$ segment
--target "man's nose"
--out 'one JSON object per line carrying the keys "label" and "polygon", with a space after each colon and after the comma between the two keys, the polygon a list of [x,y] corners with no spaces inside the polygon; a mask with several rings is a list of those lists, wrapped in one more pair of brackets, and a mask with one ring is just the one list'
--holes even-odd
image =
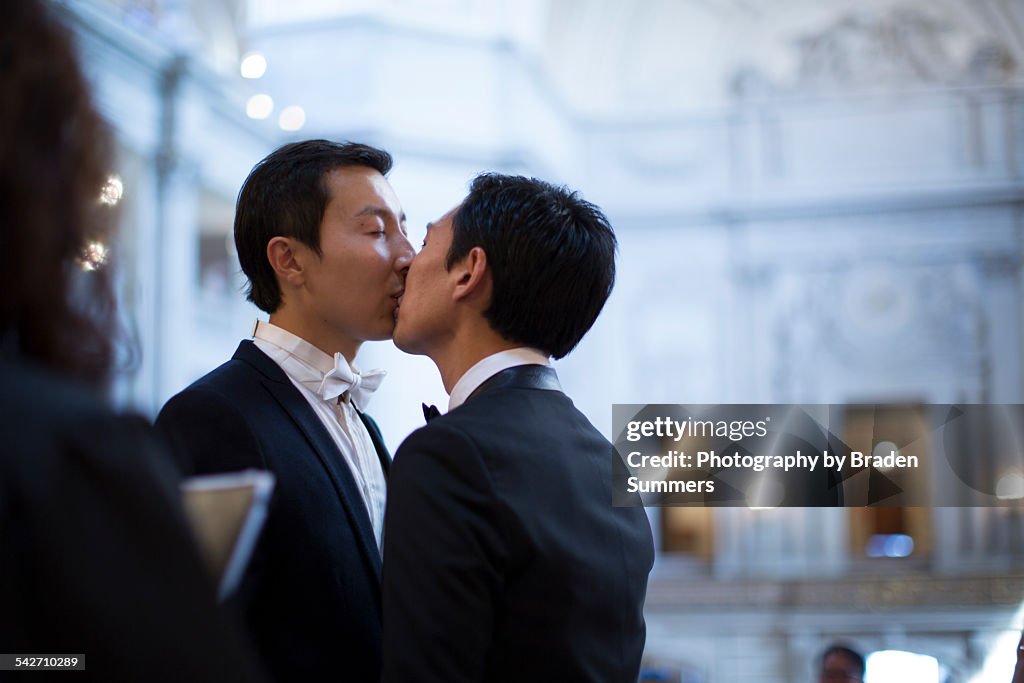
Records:
{"label": "man's nose", "polygon": [[415,255],[415,251],[411,244],[406,236],[401,234],[398,247],[398,254],[396,260],[396,269],[404,275],[408,270]]}

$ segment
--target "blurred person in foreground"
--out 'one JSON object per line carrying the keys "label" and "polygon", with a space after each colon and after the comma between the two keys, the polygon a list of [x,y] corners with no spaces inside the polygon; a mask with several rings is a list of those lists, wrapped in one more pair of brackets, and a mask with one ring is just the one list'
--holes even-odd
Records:
{"label": "blurred person in foreground", "polygon": [[17,0],[6,5],[0,28],[0,289],[0,433],[0,654],[84,655],[85,670],[72,678],[127,681],[261,681],[245,644],[218,610],[213,588],[181,509],[176,480],[142,419],[115,416],[105,405],[103,390],[112,366],[113,297],[105,267],[86,272],[79,261],[89,240],[104,238],[103,224],[113,220],[97,202],[107,169],[107,134],[92,106],[67,31],[56,22],[43,2]]}
{"label": "blurred person in foreground", "polygon": [[818,683],[862,683],[866,669],[866,664],[864,656],[852,648],[841,644],[832,644],[823,652],[819,661],[820,666],[818,677]]}
{"label": "blurred person in foreground", "polygon": [[248,298],[270,316],[255,323],[252,340],[242,340],[232,358],[170,399],[158,415],[157,427],[169,438],[184,473],[206,474],[255,468],[273,471],[277,482],[267,522],[232,606],[238,608],[271,673],[280,680],[378,680],[381,666],[380,550],[390,457],[376,424],[364,411],[384,371],[360,372],[353,363],[364,341],[391,339],[398,302],[414,252],[406,236],[404,212],[386,177],[393,161],[387,152],[363,144],[308,140],[284,145],[256,165],[243,185],[237,203],[233,233],[241,266],[250,283]]}
{"label": "blurred person in foreground", "polygon": [[428,424],[408,437],[397,452],[391,474],[384,538],[384,681],[388,683],[570,680],[635,683],[646,638],[642,607],[654,554],[650,527],[643,507],[612,507],[612,447],[562,391],[550,360],[569,354],[594,323],[614,285],[616,237],[601,210],[567,190],[533,179],[485,173],[475,179],[465,200],[428,228],[423,248],[412,263],[398,314],[394,343],[404,351],[431,357],[451,398],[446,415],[425,406]]}

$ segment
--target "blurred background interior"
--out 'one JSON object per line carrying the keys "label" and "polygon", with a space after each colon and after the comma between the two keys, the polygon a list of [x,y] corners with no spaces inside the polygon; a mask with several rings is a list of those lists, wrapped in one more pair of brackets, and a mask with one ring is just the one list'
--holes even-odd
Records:
{"label": "blurred background interior", "polygon": [[[405,207],[414,244],[421,243],[425,225],[462,199],[469,180],[482,169],[530,174],[570,185],[607,210],[621,241],[618,285],[601,320],[576,352],[556,366],[569,395],[600,429],[611,430],[611,403],[889,403],[911,413],[927,403],[1021,403],[1024,396],[1022,308],[1024,225],[1024,0],[64,0],[52,0],[75,33],[99,109],[115,131],[117,161],[102,200],[120,206],[119,237],[111,244],[94,244],[82,268],[115,266],[127,344],[112,395],[116,404],[153,416],[167,398],[229,357],[258,314],[245,298],[231,236],[235,196],[250,168],[278,144],[318,136],[384,146],[396,158],[391,180]],[[1020,509],[946,508],[937,491],[932,507],[899,509],[649,509],[660,553],[647,601],[649,679],[689,683],[813,681],[816,656],[832,641],[845,640],[869,654],[869,682],[1004,682],[1010,679],[1024,596],[1024,536]],[[420,402],[447,403],[431,362],[377,343],[364,346],[358,365],[391,371],[370,408],[392,448],[421,423]],[[880,434],[851,406],[841,435],[870,451]],[[1020,499],[1024,472],[996,472],[1015,479],[1009,495]],[[895,414],[890,442],[912,440]]]}

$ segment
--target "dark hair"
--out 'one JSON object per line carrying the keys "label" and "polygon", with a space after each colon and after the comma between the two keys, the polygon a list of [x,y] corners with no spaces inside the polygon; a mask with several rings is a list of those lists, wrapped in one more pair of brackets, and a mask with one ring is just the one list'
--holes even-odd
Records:
{"label": "dark hair", "polygon": [[386,175],[392,167],[392,157],[387,152],[367,145],[355,143],[339,143],[326,140],[309,140],[284,145],[259,162],[249,174],[238,195],[234,225],[234,237],[241,268],[249,280],[247,299],[264,311],[272,314],[281,304],[281,292],[275,274],[266,257],[267,244],[275,236],[293,237],[320,254],[320,225],[326,208],[331,198],[325,182],[326,173],[341,167],[364,166]]}
{"label": "dark hair", "polygon": [[567,189],[533,178],[485,173],[474,178],[468,195],[454,213],[452,242],[445,262],[448,269],[477,245],[485,251],[493,282],[492,299],[484,315],[493,329],[507,340],[537,348],[559,359],[570,352],[592,326],[614,287],[616,239],[612,228],[599,208]]}
{"label": "dark hair", "polygon": [[90,240],[103,240],[115,216],[97,202],[107,173],[108,132],[94,109],[67,29],[58,23],[44,3],[22,1],[6,4],[0,28],[0,292],[0,350],[37,362],[96,386],[108,380],[113,356],[114,299],[106,267],[86,273],[78,262]]}
{"label": "dark hair", "polygon": [[822,654],[820,660],[820,665],[824,668],[825,661],[829,655],[836,654],[842,655],[849,659],[858,668],[860,676],[863,676],[866,670],[866,662],[864,657],[858,652],[850,647],[840,644],[831,644]]}

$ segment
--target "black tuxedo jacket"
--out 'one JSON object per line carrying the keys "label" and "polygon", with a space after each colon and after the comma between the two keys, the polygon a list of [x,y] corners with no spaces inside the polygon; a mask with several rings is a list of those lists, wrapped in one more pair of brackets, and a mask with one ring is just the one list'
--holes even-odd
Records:
{"label": "black tuxedo jacket", "polygon": [[487,380],[464,404],[413,433],[398,450],[391,474],[385,526],[384,573],[384,681],[388,683],[443,682],[589,681],[635,683],[646,636],[642,609],[654,551],[649,524],[642,507],[612,507],[612,447],[558,388],[553,369],[535,365],[511,368]]}
{"label": "black tuxedo jacket", "polygon": [[[176,476],[149,425],[141,419],[113,415],[96,395],[34,366],[0,361],[0,566],[0,652],[28,654],[85,654],[85,670],[53,675],[91,681],[263,681],[250,648],[216,604],[214,586],[203,564],[181,507]],[[0,681],[24,681],[23,672],[0,672]]]}
{"label": "black tuxedo jacket", "polygon": [[[250,341],[242,341],[232,359],[188,387],[165,404],[155,424],[169,441],[185,474],[206,474],[254,468],[271,470],[278,480],[266,524],[238,593],[230,600],[240,611],[268,668],[280,680],[333,680],[374,681],[379,677],[381,660],[380,556],[366,509],[348,465],[312,408],[280,367]],[[386,474],[390,460],[375,423],[363,415]]]}

